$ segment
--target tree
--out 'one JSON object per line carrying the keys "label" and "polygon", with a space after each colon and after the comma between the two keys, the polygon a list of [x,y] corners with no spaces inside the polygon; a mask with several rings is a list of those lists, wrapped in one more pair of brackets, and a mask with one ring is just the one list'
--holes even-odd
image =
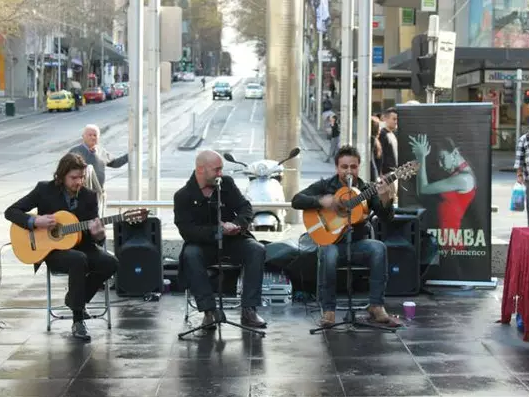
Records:
{"label": "tree", "polygon": [[204,54],[211,52],[219,53],[221,50],[221,42],[223,22],[222,14],[218,9],[218,4],[217,0],[189,0],[188,8],[184,10],[185,14],[184,19],[190,20],[190,36],[195,44],[195,48],[194,52],[196,57],[198,57],[200,62],[204,64]]}
{"label": "tree", "polygon": [[264,57],[266,50],[266,38],[267,0],[239,0],[234,4],[227,3],[226,6],[230,13],[232,24],[239,34],[240,41],[248,41],[255,42],[255,48],[256,52],[259,57]]}
{"label": "tree", "polygon": [[27,16],[31,6],[32,0],[0,0],[0,33],[5,37],[16,33],[22,20]]}

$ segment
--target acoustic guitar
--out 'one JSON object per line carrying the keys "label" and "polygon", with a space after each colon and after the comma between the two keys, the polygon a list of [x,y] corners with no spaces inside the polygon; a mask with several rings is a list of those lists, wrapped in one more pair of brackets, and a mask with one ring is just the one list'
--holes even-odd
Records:
{"label": "acoustic guitar", "polygon": [[[338,241],[347,229],[348,223],[348,214],[347,207],[351,210],[350,214],[351,224],[357,224],[364,221],[368,216],[370,211],[367,204],[367,200],[371,197],[377,194],[376,183],[371,183],[368,188],[362,191],[356,188],[341,187],[334,195],[335,199],[340,203],[341,210],[327,209],[313,209],[303,211],[303,221],[307,231],[313,241],[322,246],[330,245]],[[399,167],[394,171],[382,177],[390,184],[398,179],[408,179],[417,173],[420,164],[416,161],[411,161]]]}
{"label": "acoustic guitar", "polygon": [[[72,248],[81,242],[83,231],[89,230],[89,221],[82,221],[81,223],[75,215],[67,211],[59,211],[54,214],[57,225],[48,229],[40,228],[29,230],[12,223],[9,231],[14,254],[22,263],[29,264],[39,263],[53,250],[67,250]],[[146,209],[133,209],[121,214],[101,218],[103,225],[124,221],[132,224],[142,222],[147,218],[149,211]]]}

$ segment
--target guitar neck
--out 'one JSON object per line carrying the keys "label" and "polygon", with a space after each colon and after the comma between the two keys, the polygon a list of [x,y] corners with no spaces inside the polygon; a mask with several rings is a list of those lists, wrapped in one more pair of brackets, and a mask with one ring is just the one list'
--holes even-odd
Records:
{"label": "guitar neck", "polygon": [[[89,221],[83,221],[76,223],[72,224],[62,225],[61,228],[63,234],[68,234],[80,232],[85,231],[89,229]],[[119,222],[124,220],[123,214],[116,215],[105,217],[100,219],[104,226],[115,222]]]}
{"label": "guitar neck", "polygon": [[[346,201],[346,205],[353,208],[360,204],[361,202],[366,200],[377,194],[377,189],[376,184],[371,184],[370,186],[352,199]],[[388,185],[398,179],[395,173],[390,174],[383,177],[387,181]]]}

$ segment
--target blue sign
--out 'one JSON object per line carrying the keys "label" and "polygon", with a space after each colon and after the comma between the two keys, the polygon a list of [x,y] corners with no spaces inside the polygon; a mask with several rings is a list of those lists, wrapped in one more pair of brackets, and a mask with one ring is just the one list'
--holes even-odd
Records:
{"label": "blue sign", "polygon": [[373,46],[372,60],[373,64],[383,64],[384,62],[384,47],[382,46]]}

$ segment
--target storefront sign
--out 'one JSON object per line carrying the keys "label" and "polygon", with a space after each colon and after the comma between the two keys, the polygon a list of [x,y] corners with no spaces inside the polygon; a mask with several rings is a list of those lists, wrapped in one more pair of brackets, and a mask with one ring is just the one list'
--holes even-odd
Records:
{"label": "storefront sign", "polygon": [[[484,70],[484,83],[503,83],[506,81],[516,81],[516,70]],[[525,70],[522,73],[522,83],[529,83],[529,71]]]}
{"label": "storefront sign", "polygon": [[399,117],[399,162],[404,163],[411,160],[417,160],[425,169],[409,180],[399,182],[398,198],[400,207],[423,207],[427,210],[423,219],[425,230],[438,241],[440,266],[431,267],[427,273],[429,280],[441,280],[458,281],[462,284],[471,281],[483,281],[490,282],[491,276],[491,125],[492,103],[459,103],[455,104],[397,105]]}

